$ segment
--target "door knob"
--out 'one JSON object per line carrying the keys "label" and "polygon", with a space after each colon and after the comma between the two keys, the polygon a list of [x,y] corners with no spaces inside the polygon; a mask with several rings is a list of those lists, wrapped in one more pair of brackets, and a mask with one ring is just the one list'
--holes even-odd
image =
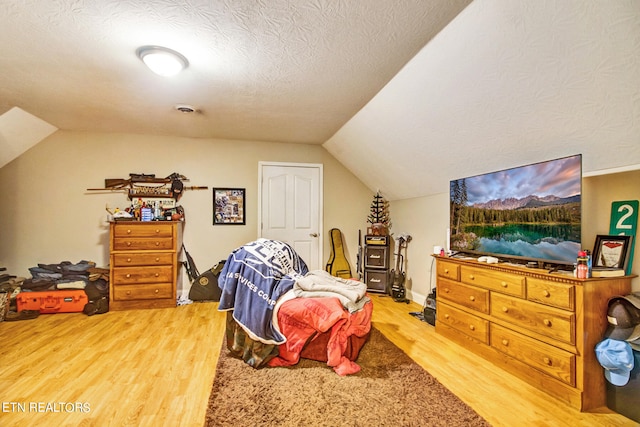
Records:
{"label": "door knob", "polygon": [[318,233],[310,233],[310,237],[318,237]]}

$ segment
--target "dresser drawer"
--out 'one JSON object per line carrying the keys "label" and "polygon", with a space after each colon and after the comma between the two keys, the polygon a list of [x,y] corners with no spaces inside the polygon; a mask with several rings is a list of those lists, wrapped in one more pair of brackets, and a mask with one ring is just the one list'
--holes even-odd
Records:
{"label": "dresser drawer", "polygon": [[160,237],[156,238],[150,238],[125,237],[121,238],[115,238],[113,242],[113,250],[121,251],[132,250],[170,250],[174,248],[173,240],[171,237],[165,238]]}
{"label": "dresser drawer", "polygon": [[113,254],[112,262],[114,267],[137,266],[164,265],[172,265],[174,253],[161,253],[145,252],[143,253],[124,253]]}
{"label": "dresser drawer", "polygon": [[115,238],[124,237],[140,237],[144,238],[157,237],[173,237],[173,225],[171,224],[154,223],[139,223],[115,224],[113,234]]}
{"label": "dresser drawer", "polygon": [[438,297],[445,299],[483,313],[489,313],[489,291],[487,290],[465,285],[448,280],[442,280],[440,282],[438,288]]}
{"label": "dresser drawer", "polygon": [[123,301],[132,300],[146,300],[164,298],[173,298],[172,285],[171,283],[155,283],[157,284],[133,285],[121,285],[113,287],[113,296],[115,300]]}
{"label": "dresser drawer", "polygon": [[466,266],[461,266],[460,280],[464,283],[482,287],[488,289],[498,292],[523,298],[525,297],[525,278],[520,275],[512,274],[494,270],[490,270]]}
{"label": "dresser drawer", "polygon": [[444,261],[438,260],[436,268],[437,272],[437,276],[447,278],[452,280],[459,281],[460,279],[460,266],[456,264]]}
{"label": "dresser drawer", "polygon": [[148,267],[119,267],[113,269],[113,279],[114,285],[125,284],[150,283],[171,282],[174,280],[173,273],[173,269],[171,265],[166,266]]}
{"label": "dresser drawer", "polygon": [[488,344],[489,342],[489,322],[466,312],[450,306],[438,300],[437,303],[437,321],[447,325],[483,343]]}
{"label": "dresser drawer", "polygon": [[522,335],[513,331],[495,324],[491,324],[490,329],[490,338],[491,346],[500,351],[544,373],[572,386],[576,386],[575,369],[575,355],[542,342]]}
{"label": "dresser drawer", "polygon": [[575,306],[575,290],[573,285],[548,281],[534,278],[527,278],[527,299],[533,301],[565,309],[574,310]]}
{"label": "dresser drawer", "polygon": [[574,313],[511,297],[492,292],[490,298],[490,312],[493,317],[507,321],[510,323],[551,338],[553,338],[569,344],[575,344],[575,317]]}

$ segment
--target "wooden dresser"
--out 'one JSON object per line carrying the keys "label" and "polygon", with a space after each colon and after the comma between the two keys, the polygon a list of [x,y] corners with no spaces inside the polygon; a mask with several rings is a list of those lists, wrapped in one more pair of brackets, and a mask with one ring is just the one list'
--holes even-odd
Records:
{"label": "wooden dresser", "polygon": [[110,310],[175,307],[177,303],[178,256],[182,245],[182,223],[170,221],[154,222],[123,221],[110,223]]}
{"label": "wooden dresser", "polygon": [[602,340],[607,326],[607,307],[609,298],[616,295],[624,295],[631,292],[631,276],[602,279],[577,279],[566,273],[549,273],[544,270],[504,264],[487,264],[471,260],[437,257],[437,310],[436,331],[536,387],[582,411],[606,406],[606,391],[603,371],[595,356],[594,346]]}

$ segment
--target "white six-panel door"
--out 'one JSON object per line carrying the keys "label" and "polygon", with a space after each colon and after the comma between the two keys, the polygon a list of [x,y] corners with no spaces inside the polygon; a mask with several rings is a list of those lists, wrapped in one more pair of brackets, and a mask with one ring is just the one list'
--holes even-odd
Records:
{"label": "white six-panel door", "polygon": [[322,269],[322,164],[299,164],[260,162],[259,205],[260,214],[259,236],[266,238],[284,241],[292,246],[305,262],[310,270]]}

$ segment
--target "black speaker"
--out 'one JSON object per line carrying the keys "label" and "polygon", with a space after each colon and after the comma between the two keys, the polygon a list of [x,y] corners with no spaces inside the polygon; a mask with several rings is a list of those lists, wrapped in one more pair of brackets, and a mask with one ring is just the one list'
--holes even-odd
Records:
{"label": "black speaker", "polygon": [[435,326],[436,316],[436,290],[434,289],[428,294],[426,301],[423,315],[426,322],[434,326]]}
{"label": "black speaker", "polygon": [[423,314],[424,320],[428,323],[433,326],[435,326],[436,316],[436,310],[429,307],[425,307]]}
{"label": "black speaker", "polygon": [[365,269],[364,274],[364,281],[367,286],[367,291],[372,292],[387,293],[387,286],[389,283],[389,274],[388,270]]}

